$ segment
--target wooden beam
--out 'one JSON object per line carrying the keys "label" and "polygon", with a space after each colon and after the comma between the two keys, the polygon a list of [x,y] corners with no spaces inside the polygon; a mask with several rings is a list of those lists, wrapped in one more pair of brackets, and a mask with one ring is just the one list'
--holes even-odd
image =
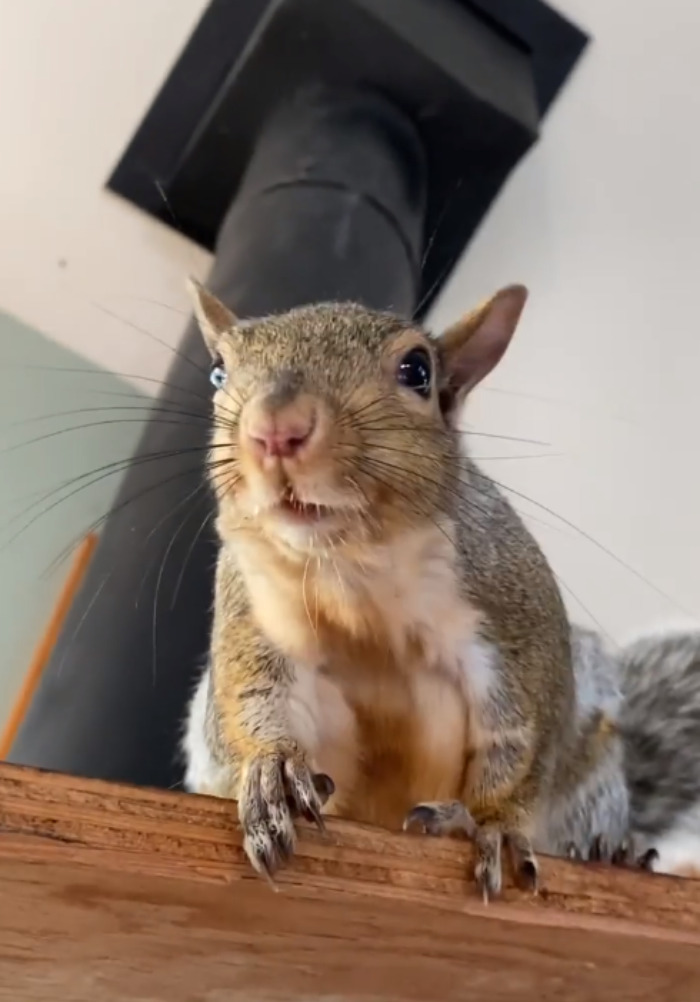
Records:
{"label": "wooden beam", "polygon": [[252,874],[244,857],[233,803],[173,793],[137,789],[0,765],[0,999],[16,1002],[129,1002],[155,999],[170,1002],[274,1002],[318,999],[350,1002],[557,999],[573,1002],[598,1000],[688,1002],[700,987],[700,883],[544,859],[542,892],[536,899],[507,885],[503,900],[484,907],[471,883],[471,847],[462,843],[393,835],[357,825],[332,821],[327,840],[304,825],[294,863],[281,877],[278,895]]}

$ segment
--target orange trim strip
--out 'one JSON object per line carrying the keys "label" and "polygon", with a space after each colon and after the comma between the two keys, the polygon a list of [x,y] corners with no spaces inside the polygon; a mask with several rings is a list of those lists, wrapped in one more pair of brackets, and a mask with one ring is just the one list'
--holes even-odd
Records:
{"label": "orange trim strip", "polygon": [[84,576],[98,540],[97,534],[91,533],[85,537],[77,550],[72,564],[44,633],[35,649],[29,668],[3,731],[0,735],[0,760],[7,757],[36,690],[41,676],[47,664],[73,600]]}

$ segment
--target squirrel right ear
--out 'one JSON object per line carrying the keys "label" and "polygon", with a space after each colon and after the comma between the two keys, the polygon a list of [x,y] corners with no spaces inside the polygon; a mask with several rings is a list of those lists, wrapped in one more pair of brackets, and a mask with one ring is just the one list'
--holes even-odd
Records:
{"label": "squirrel right ear", "polygon": [[209,352],[214,357],[217,353],[218,345],[222,337],[237,325],[237,318],[223,303],[195,279],[190,277],[187,281],[187,289],[192,301],[195,317]]}
{"label": "squirrel right ear", "polygon": [[442,390],[444,412],[452,413],[461,405],[469,392],[490,373],[504,355],[510,343],[528,296],[527,289],[521,285],[513,285],[500,290],[490,299],[449,328],[436,342],[442,363],[444,382]]}

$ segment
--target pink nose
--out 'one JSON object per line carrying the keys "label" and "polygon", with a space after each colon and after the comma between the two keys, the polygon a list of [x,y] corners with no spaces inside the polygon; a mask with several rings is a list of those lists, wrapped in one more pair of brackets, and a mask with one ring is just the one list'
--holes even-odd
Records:
{"label": "pink nose", "polygon": [[258,414],[248,424],[246,431],[251,444],[262,457],[279,457],[288,458],[297,454],[311,436],[315,423],[315,416],[313,412],[305,414]]}

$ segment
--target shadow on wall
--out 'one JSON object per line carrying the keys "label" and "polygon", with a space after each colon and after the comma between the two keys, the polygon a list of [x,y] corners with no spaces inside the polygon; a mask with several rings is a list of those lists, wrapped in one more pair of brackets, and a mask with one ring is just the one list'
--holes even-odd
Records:
{"label": "shadow on wall", "polygon": [[132,456],[152,401],[121,378],[103,370],[10,317],[0,313],[0,732],[4,725],[69,572],[73,552],[93,526],[112,504],[121,479],[122,462]]}

